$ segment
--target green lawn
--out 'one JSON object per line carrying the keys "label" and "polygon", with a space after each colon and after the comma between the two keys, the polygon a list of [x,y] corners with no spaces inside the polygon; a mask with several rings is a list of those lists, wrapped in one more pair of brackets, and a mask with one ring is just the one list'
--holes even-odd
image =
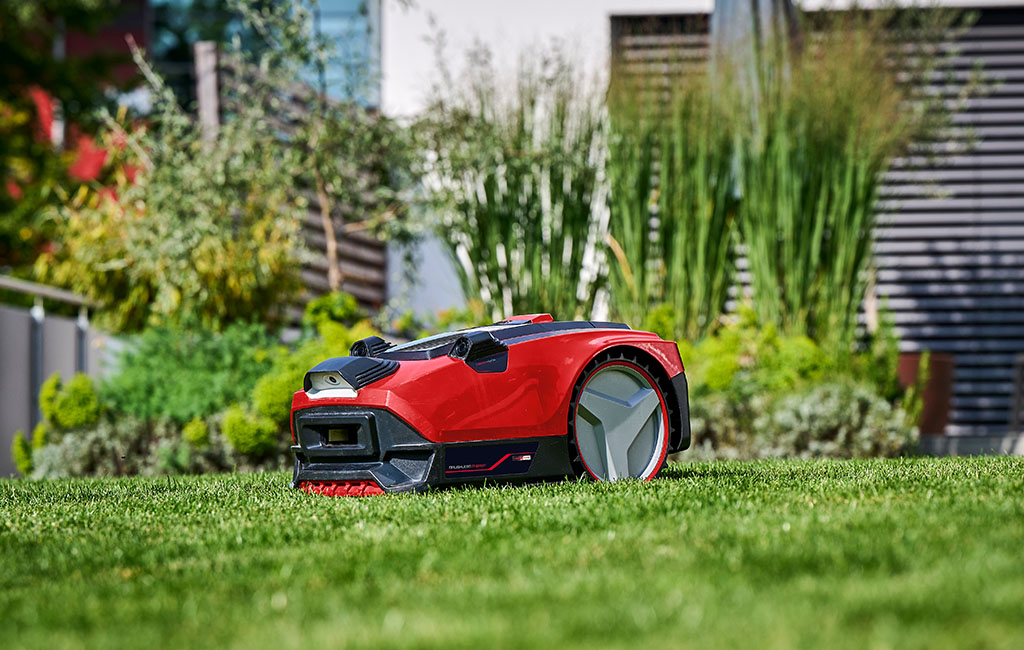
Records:
{"label": "green lawn", "polygon": [[647,484],[568,484],[439,492],[427,495],[337,499],[291,492],[284,474],[122,480],[0,481],[0,647],[162,647],[314,648],[323,647],[567,648],[792,647],[821,648],[1024,648],[1024,459],[986,458],[842,462],[724,463],[670,466],[664,477]]}

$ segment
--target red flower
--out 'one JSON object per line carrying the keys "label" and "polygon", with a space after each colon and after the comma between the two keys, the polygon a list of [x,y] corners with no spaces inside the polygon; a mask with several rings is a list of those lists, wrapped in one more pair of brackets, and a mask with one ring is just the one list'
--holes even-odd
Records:
{"label": "red flower", "polygon": [[91,137],[82,135],[78,138],[76,149],[76,159],[68,168],[69,175],[83,181],[89,181],[94,180],[98,177],[107,157],[107,151],[96,146],[94,141]]}
{"label": "red flower", "polygon": [[22,190],[18,184],[12,179],[6,179],[6,190],[10,197],[16,200],[21,198],[23,194]]}
{"label": "red flower", "polygon": [[28,92],[35,105],[39,122],[36,136],[41,141],[50,141],[54,117],[53,101],[49,94],[41,88],[37,86],[32,86]]}

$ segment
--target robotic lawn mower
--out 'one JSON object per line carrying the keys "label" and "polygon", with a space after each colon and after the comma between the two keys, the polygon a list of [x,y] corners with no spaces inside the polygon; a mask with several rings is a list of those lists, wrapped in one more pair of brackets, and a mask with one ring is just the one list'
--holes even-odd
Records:
{"label": "robotic lawn mower", "polygon": [[677,346],[651,333],[634,331],[622,324],[590,321],[556,322],[548,314],[513,317],[493,325],[440,334],[397,346],[374,336],[354,343],[348,357],[327,359],[305,374],[303,389],[294,394],[291,417],[295,462],[292,486],[316,494],[357,495],[418,491],[434,487],[486,481],[534,481],[585,476],[598,481],[653,478],[663,466],[667,455],[690,447],[686,380]]}

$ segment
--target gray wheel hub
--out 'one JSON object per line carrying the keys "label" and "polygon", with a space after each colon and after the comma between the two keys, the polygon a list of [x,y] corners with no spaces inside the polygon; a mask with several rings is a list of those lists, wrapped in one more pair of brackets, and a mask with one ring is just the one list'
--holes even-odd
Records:
{"label": "gray wheel hub", "polygon": [[600,369],[587,380],[578,399],[575,417],[575,434],[579,453],[590,472],[601,481],[610,481],[626,478],[647,478],[657,471],[666,437],[663,411],[659,393],[644,374],[630,365],[612,364]]}

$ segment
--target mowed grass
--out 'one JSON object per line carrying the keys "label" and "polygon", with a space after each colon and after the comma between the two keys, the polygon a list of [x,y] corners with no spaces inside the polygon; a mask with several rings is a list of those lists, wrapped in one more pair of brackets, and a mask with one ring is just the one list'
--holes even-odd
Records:
{"label": "mowed grass", "polygon": [[445,491],[422,495],[351,498],[312,497],[290,490],[284,474],[147,479],[0,482],[0,648],[73,648],[86,647],[387,648],[424,647],[467,648],[1024,648],[1024,458],[964,458],[850,462],[787,462],[672,465],[653,483],[576,483]]}

